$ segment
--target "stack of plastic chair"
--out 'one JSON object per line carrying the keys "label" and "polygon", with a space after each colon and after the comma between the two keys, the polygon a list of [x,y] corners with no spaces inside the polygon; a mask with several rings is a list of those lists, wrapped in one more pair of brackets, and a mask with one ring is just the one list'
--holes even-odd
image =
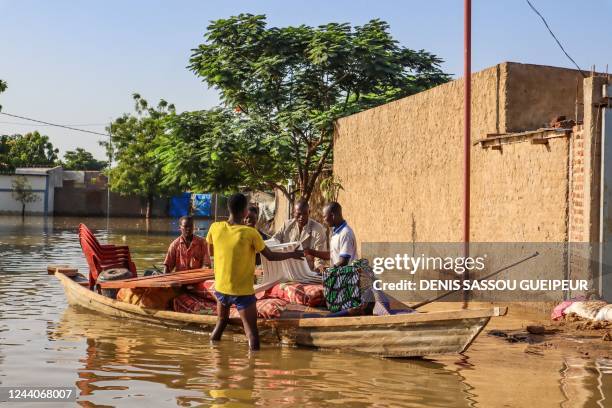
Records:
{"label": "stack of plastic chair", "polygon": [[132,262],[130,252],[128,246],[120,246],[109,244],[101,244],[90,229],[84,224],[79,224],[79,241],[90,271],[89,276],[89,285],[90,289],[94,289],[98,277],[101,272],[108,269],[123,268],[127,269],[131,272],[133,277],[137,277],[135,264]]}

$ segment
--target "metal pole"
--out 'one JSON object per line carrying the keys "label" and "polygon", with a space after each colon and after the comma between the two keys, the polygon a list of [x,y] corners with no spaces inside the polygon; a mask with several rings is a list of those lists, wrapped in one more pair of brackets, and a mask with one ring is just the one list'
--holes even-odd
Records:
{"label": "metal pole", "polygon": [[[471,137],[471,0],[464,0],[464,186],[463,209],[463,227],[464,255],[465,257],[469,256],[470,226],[470,159]],[[464,290],[463,297],[463,307],[467,309],[468,292]],[[464,279],[469,279],[469,274],[467,270],[464,274]]]}
{"label": "metal pole", "polygon": [[109,136],[109,145],[107,150],[108,152],[108,158],[109,160],[107,170],[108,168],[107,177],[107,211],[106,216],[107,220],[107,224],[106,228],[107,232],[107,240],[110,233],[110,185],[111,177],[112,155],[112,120],[109,125],[108,138]]}

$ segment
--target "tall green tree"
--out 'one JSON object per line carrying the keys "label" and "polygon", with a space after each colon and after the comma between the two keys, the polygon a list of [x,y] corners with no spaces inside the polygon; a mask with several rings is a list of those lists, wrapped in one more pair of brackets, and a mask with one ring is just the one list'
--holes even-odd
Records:
{"label": "tall green tree", "polygon": [[[419,92],[450,80],[440,68],[441,59],[425,50],[413,50],[399,45],[390,34],[388,24],[380,20],[372,20],[361,26],[353,27],[349,24],[332,23],[313,28],[303,25],[296,27],[267,27],[266,17],[262,15],[241,14],[230,18],[213,21],[208,27],[204,41],[192,52],[189,68],[209,85],[218,89],[225,105],[240,112],[243,118],[265,126],[264,134],[273,136],[277,143],[291,147],[291,172],[274,181],[282,188],[283,177],[297,180],[298,194],[309,200],[320,174],[331,162],[334,121],[338,118]],[[292,193],[280,188],[292,199]]]}
{"label": "tall green tree", "polygon": [[45,166],[52,166],[56,164],[58,159],[58,151],[49,140],[49,136],[41,135],[37,130],[23,135],[6,135],[0,136],[0,166],[5,170],[11,170],[18,167]]}
{"label": "tall green tree", "polygon": [[173,187],[161,183],[162,173],[160,164],[153,153],[158,145],[159,137],[164,134],[166,118],[175,112],[174,105],[162,100],[155,106],[150,106],[147,101],[138,94],[133,94],[135,105],[135,113],[123,115],[112,122],[109,129],[112,139],[111,144],[107,141],[101,143],[110,155],[116,161],[116,165],[108,170],[111,190],[125,195],[132,194],[144,198],[146,202],[146,209],[145,214],[148,219],[151,215],[151,209],[154,196],[169,194]]}
{"label": "tall green tree", "polygon": [[73,151],[67,151],[64,155],[64,159],[62,164],[65,169],[70,170],[101,170],[105,168],[107,164],[107,161],[102,161],[95,159],[91,153],[82,148],[78,147]]}

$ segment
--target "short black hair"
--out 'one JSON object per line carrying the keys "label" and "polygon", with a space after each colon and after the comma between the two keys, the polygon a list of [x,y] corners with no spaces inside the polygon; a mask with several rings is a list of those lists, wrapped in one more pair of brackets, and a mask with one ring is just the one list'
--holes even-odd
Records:
{"label": "short black hair", "polygon": [[326,205],[326,207],[328,210],[330,212],[337,215],[342,215],[342,208],[340,204],[338,202],[332,201]]}
{"label": "short black hair", "polygon": [[241,215],[246,207],[248,203],[247,199],[245,195],[241,193],[237,193],[229,197],[228,202],[228,209],[231,214],[236,215]]}
{"label": "short black hair", "polygon": [[295,202],[294,207],[294,208],[298,208],[301,210],[307,210],[309,209],[309,205],[308,201],[302,198]]}
{"label": "short black hair", "polygon": [[252,212],[250,211],[257,213],[255,214],[259,214],[259,207],[255,206],[256,205],[252,205],[248,207],[249,212]]}
{"label": "short black hair", "polygon": [[193,224],[194,221],[192,216],[189,216],[188,215],[180,217],[178,222],[180,226],[183,221],[186,221],[188,223]]}

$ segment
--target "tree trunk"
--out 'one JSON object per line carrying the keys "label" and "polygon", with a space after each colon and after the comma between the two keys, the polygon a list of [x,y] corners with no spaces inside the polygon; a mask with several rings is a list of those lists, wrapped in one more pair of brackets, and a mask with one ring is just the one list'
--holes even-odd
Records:
{"label": "tree trunk", "polygon": [[21,211],[22,218],[25,218],[25,203],[22,203],[22,213]]}
{"label": "tree trunk", "polygon": [[153,203],[153,197],[152,195],[148,195],[147,197],[146,206],[146,216],[145,214],[146,219],[152,218],[151,217],[151,215]]}

